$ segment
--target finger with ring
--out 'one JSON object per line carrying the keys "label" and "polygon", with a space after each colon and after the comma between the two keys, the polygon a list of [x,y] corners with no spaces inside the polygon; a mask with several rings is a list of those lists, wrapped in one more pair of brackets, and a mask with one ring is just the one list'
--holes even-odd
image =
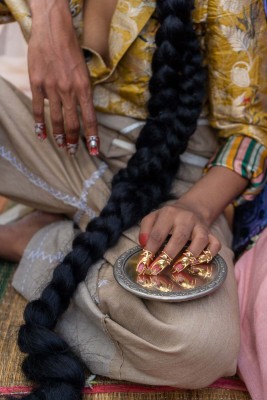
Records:
{"label": "finger with ring", "polygon": [[149,267],[152,262],[154,258],[154,257],[153,253],[145,249],[143,249],[136,267],[136,271],[138,274],[139,275],[148,274],[149,276],[150,272]]}
{"label": "finger with ring", "polygon": [[192,252],[187,249],[183,252],[182,256],[177,259],[174,264],[172,269],[172,273],[178,272],[178,273],[182,271],[186,268],[190,266],[195,264],[196,260],[196,258],[193,254]]}
{"label": "finger with ring", "polygon": [[200,255],[196,258],[194,263],[191,265],[196,265],[206,263],[212,262],[211,261],[213,257],[209,248],[208,246],[207,248],[202,251]]}
{"label": "finger with ring", "polygon": [[173,260],[166,252],[162,251],[159,256],[151,265],[149,269],[151,275],[157,275],[161,272],[168,266],[170,265]]}
{"label": "finger with ring", "polygon": [[45,123],[37,122],[35,124],[35,133],[37,137],[40,141],[43,141],[47,138],[46,127]]}

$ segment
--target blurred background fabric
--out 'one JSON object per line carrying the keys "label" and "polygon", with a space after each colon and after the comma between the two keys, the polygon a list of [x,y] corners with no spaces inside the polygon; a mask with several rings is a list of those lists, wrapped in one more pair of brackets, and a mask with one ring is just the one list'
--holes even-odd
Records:
{"label": "blurred background fabric", "polygon": [[[11,23],[4,25],[0,25],[0,76],[9,81],[28,96],[31,96],[30,86],[28,77],[27,62],[27,45],[19,27],[18,23]],[[20,218],[32,210],[30,208],[22,205],[18,205],[11,201],[0,196],[0,225],[8,223]]]}
{"label": "blurred background fabric", "polygon": [[0,76],[7,80],[11,82],[26,94],[30,96],[30,89],[27,68],[27,46],[25,40],[22,35],[19,25],[16,23],[12,23],[4,25],[0,25]]}

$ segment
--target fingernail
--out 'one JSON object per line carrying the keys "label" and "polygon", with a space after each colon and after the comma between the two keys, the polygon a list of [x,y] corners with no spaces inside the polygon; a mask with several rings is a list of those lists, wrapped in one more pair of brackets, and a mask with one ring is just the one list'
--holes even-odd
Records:
{"label": "fingernail", "polygon": [[192,289],[196,287],[197,281],[195,278],[184,272],[179,272],[181,273],[174,272],[176,273],[172,273],[172,279],[179,285],[185,289]]}
{"label": "fingernail", "polygon": [[144,271],[146,267],[144,263],[140,263],[139,265],[138,263],[137,269],[136,269],[138,274],[143,274]]}
{"label": "fingernail", "polygon": [[150,279],[151,277],[147,275],[138,275],[136,281],[137,283],[146,288],[150,288],[154,285],[153,284]]}
{"label": "fingernail", "polygon": [[170,265],[173,259],[165,252],[163,250],[160,255],[152,264],[150,268],[151,271],[151,275],[156,275],[158,274],[168,266]]}
{"label": "fingernail", "polygon": [[95,156],[99,155],[99,153],[100,141],[98,136],[89,136],[87,140],[87,145],[89,152],[90,155]]}
{"label": "fingernail", "polygon": [[173,271],[176,272],[180,272],[185,268],[183,264],[179,262],[173,266]]}
{"label": "fingernail", "polygon": [[35,133],[39,141],[40,140],[42,143],[47,137],[46,128],[45,123],[35,123]]}
{"label": "fingernail", "polygon": [[150,251],[143,249],[136,267],[136,272],[139,274],[148,274],[150,273],[148,269],[152,261],[154,256],[153,255]]}
{"label": "fingernail", "polygon": [[65,134],[58,134],[54,135],[54,138],[56,142],[58,147],[61,148],[65,148],[66,146],[66,138]]}
{"label": "fingernail", "polygon": [[142,234],[139,234],[139,242],[142,247],[145,247],[148,239],[148,234],[144,233],[140,233]]}
{"label": "fingernail", "polygon": [[66,148],[67,146],[67,151],[70,156],[74,156],[76,154],[78,147],[78,143],[73,144],[69,143],[67,143]]}
{"label": "fingernail", "polygon": [[163,269],[163,267],[159,262],[154,264],[153,265],[151,268],[151,273],[152,275],[156,275],[162,271]]}

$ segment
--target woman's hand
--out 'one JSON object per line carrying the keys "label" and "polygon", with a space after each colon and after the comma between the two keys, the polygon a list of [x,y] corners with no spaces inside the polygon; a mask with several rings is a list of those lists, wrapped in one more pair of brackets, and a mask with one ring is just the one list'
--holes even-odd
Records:
{"label": "woman's hand", "polygon": [[[140,237],[140,243],[146,250],[154,255],[161,247],[163,252],[152,264],[152,258],[151,256],[149,272],[155,276],[171,263],[171,260],[175,258],[190,240],[190,244],[187,249],[189,255],[192,259],[197,258],[204,250],[205,252],[208,247],[212,257],[217,254],[221,247],[219,240],[211,233],[208,225],[201,213],[197,211],[197,207],[192,207],[181,199],[174,204],[165,206],[158,210],[154,211],[145,217],[141,222]],[[175,269],[177,273],[184,268],[184,264],[177,262]],[[167,243],[162,247],[167,238]],[[139,272],[142,273],[141,269]]]}
{"label": "woman's hand", "polygon": [[[190,244],[183,256],[175,260],[173,268],[173,273],[178,273],[188,266],[197,265],[203,262],[209,262],[211,258],[217,254],[220,249],[221,245],[219,241],[210,231],[210,227],[219,215],[225,210],[226,206],[244,190],[247,185],[247,180],[233,171],[225,167],[215,166],[200,180],[192,186],[190,190],[186,193],[177,201],[174,204],[165,206],[160,209],[149,214],[142,220],[139,238],[140,243],[144,250],[137,265],[137,274],[152,273],[156,275],[161,272],[164,268],[171,264],[173,258],[177,256],[189,240]],[[154,255],[162,246],[169,236],[171,236],[164,247],[160,257],[154,260]]]}
{"label": "woman's hand", "polygon": [[[39,124],[39,128],[44,127],[44,98],[49,99],[52,125],[54,137],[59,147],[66,147],[70,155],[74,154],[78,145],[80,127],[78,110],[80,106],[85,136],[89,148],[90,136],[97,136],[97,124],[93,104],[92,93],[88,70],[73,27],[67,0],[31,0],[30,4],[33,20],[32,31],[29,43],[28,58],[28,65],[33,101],[33,111],[35,122]],[[46,133],[39,129],[39,138],[44,140]]]}

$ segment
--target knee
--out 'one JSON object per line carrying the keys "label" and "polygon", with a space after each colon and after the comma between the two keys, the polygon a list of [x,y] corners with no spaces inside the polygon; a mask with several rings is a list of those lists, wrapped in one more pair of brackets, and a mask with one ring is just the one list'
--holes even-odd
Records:
{"label": "knee", "polygon": [[216,325],[213,330],[208,326],[204,327],[197,332],[192,330],[180,337],[179,329],[167,332],[161,345],[157,343],[141,342],[131,353],[128,348],[124,355],[124,365],[126,368],[122,373],[124,374],[126,370],[131,371],[131,376],[124,375],[122,379],[134,380],[140,383],[155,385],[166,385],[189,389],[197,389],[205,387],[209,385],[222,376],[229,376],[234,375],[236,371],[237,359],[239,348],[239,331],[238,326],[234,326],[230,327],[224,331],[216,329]]}

